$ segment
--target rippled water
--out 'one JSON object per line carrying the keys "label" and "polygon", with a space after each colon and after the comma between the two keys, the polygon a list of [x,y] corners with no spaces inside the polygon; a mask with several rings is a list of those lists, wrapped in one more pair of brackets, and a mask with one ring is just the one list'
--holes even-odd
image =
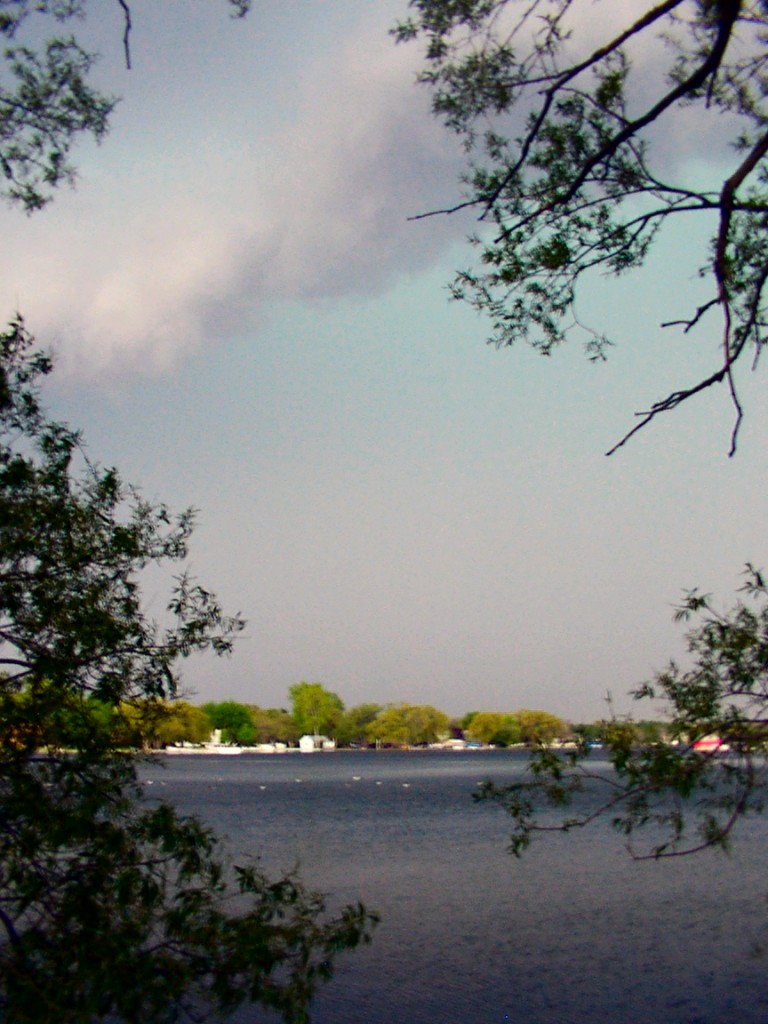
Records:
{"label": "rippled water", "polygon": [[[496,752],[339,752],[308,755],[167,758],[143,770],[149,793],[171,799],[182,811],[195,812],[228,836],[235,854],[259,855],[265,867],[276,870],[299,866],[307,884],[333,894],[333,904],[361,899],[383,916],[371,947],[349,954],[340,964],[334,981],[318,995],[312,1016],[316,1024],[712,1024],[768,1024],[768,954],[756,955],[754,947],[768,939],[768,881],[765,876],[766,822],[761,819],[744,824],[731,857],[715,854],[660,863],[632,862],[623,851],[620,838],[604,824],[578,834],[545,836],[519,861],[506,854],[507,822],[499,808],[470,799],[477,782],[490,776],[500,781],[518,776],[524,764],[519,754]],[[257,1024],[275,1019],[251,1008],[237,1016],[238,1024]]]}

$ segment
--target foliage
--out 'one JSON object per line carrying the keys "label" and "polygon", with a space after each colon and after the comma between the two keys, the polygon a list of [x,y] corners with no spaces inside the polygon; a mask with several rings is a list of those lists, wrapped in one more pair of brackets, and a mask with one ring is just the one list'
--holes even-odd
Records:
{"label": "foliage", "polygon": [[344,713],[344,704],[336,693],[328,690],[320,683],[300,682],[290,687],[289,694],[293,709],[292,713],[295,724],[300,733],[319,735],[328,735],[333,734]]}
{"label": "foliage", "polygon": [[[480,797],[500,801],[515,822],[510,849],[519,855],[536,832],[567,831],[606,817],[625,836],[632,855],[658,858],[688,854],[710,847],[727,848],[739,819],[763,809],[768,781],[766,759],[768,740],[768,587],[761,573],[748,565],[742,599],[727,614],[716,610],[710,597],[692,590],[675,616],[681,621],[693,623],[686,635],[692,665],[684,669],[673,662],[651,682],[634,692],[637,699],[663,699],[670,711],[669,734],[676,742],[638,744],[635,723],[615,720],[605,724],[603,739],[612,771],[594,758],[585,739],[574,751],[563,752],[540,746],[529,767],[529,778],[506,788],[486,783]],[[568,817],[566,810],[585,792],[589,793],[588,810]],[[555,821],[541,810],[548,805],[567,815]],[[646,840],[642,849],[636,845],[635,836],[641,830]],[[706,737],[710,740],[703,749],[696,744]]]}
{"label": "foliage", "polygon": [[[579,286],[594,271],[618,276],[644,264],[661,229],[676,221],[688,227],[701,221],[711,233],[710,251],[700,252],[684,280],[697,270],[710,282],[710,297],[697,308],[671,311],[668,326],[707,333],[704,344],[716,339],[721,355],[710,373],[653,403],[613,451],[656,416],[716,384],[725,382],[737,412],[730,445],[733,454],[742,416],[734,373],[735,365],[760,351],[766,328],[765,287],[768,274],[768,8],[763,0],[668,0],[633,4],[620,31],[587,0],[410,0],[411,16],[394,29],[398,41],[424,40],[427,63],[419,78],[432,89],[434,113],[463,139],[469,156],[465,200],[443,214],[474,206],[485,227],[472,241],[478,252],[476,267],[457,274],[452,294],[491,316],[493,343],[503,347],[524,339],[547,356],[574,331],[582,331],[590,359],[604,359],[610,341],[602,332],[582,324],[575,309]],[[709,181],[701,180],[702,161],[681,181],[680,136],[690,137],[692,123],[708,138]],[[682,110],[688,130],[680,132]]]}
{"label": "foliage", "polygon": [[459,727],[462,731],[466,731],[474,718],[479,712],[476,710],[470,710],[463,715],[459,720]]}
{"label": "foliage", "polygon": [[[104,730],[106,745],[121,749],[147,751],[178,743],[203,743],[209,738],[211,730],[210,722],[202,710],[183,700],[162,700],[158,699],[138,700],[111,705],[90,697],[81,713],[89,717],[91,727]],[[63,749],[79,747],[77,735],[73,734],[71,741],[63,738],[60,745]],[[72,715],[67,715],[65,719],[71,723]]]}
{"label": "foliage", "polygon": [[203,744],[209,739],[211,730],[210,723],[203,710],[183,700],[163,703],[158,709],[152,721],[151,746],[163,746],[182,743]]}
{"label": "foliage", "polygon": [[667,737],[667,723],[655,720],[643,719],[638,721],[633,722],[636,740],[638,743],[647,745],[665,742]]}
{"label": "foliage", "polygon": [[[650,719],[642,719],[624,723],[632,726],[633,734],[633,742],[637,744],[650,744],[666,742],[671,738],[669,732],[669,724],[666,720]],[[612,719],[603,719],[589,723],[578,723],[572,726],[572,734],[583,742],[589,744],[602,744],[607,733],[613,728],[615,723]]]}
{"label": "foliage", "polygon": [[[212,833],[193,819],[178,816],[170,806],[142,801],[135,760],[115,749],[114,717],[137,705],[140,716],[178,693],[180,660],[201,649],[226,654],[244,623],[223,613],[213,595],[182,570],[173,582],[166,624],[149,619],[142,607],[140,582],[143,569],[183,564],[193,523],[191,511],[174,517],[164,506],[150,504],[113,469],[99,468],[86,457],[78,433],[47,418],[39,402],[39,378],[52,368],[46,356],[36,352],[21,320],[0,335],[0,672],[0,1016],[18,1024],[83,1023],[106,1019],[149,1024],[212,1007],[223,1013],[247,1000],[276,1008],[289,1021],[302,1021],[315,984],[331,975],[336,954],[367,939],[372,918],[358,905],[326,920],[322,900],[290,877],[271,882],[249,866],[235,869],[233,887]],[[234,891],[241,896],[228,910],[224,898]]]}
{"label": "foliage", "polygon": [[558,738],[564,738],[570,731],[567,725],[559,718],[546,711],[522,709],[518,711],[516,715],[519,724],[520,738],[526,744],[547,744]]}
{"label": "foliage", "polygon": [[507,746],[520,742],[522,738],[522,734],[519,719],[515,715],[507,713],[484,711],[486,712],[474,712],[464,728],[465,735],[471,740],[484,744],[491,744],[499,746]]}
{"label": "foliage", "polygon": [[610,724],[605,722],[605,720],[598,720],[592,722],[577,723],[573,725],[572,729],[575,739],[583,744],[597,745],[601,744],[605,736],[606,726]]}
{"label": "foliage", "polygon": [[389,705],[380,711],[376,718],[365,728],[370,741],[385,745],[400,746],[415,746],[435,742],[447,733],[450,721],[447,715],[430,705],[415,705],[403,703],[395,705]]}
{"label": "foliage", "polygon": [[[30,212],[39,209],[50,200],[56,187],[74,180],[75,170],[68,156],[79,135],[89,135],[99,142],[105,135],[117,100],[91,86],[89,80],[97,55],[84,49],[73,35],[65,33],[65,26],[82,21],[92,6],[85,0],[3,0],[0,10],[0,36],[6,44],[0,76],[0,196]],[[131,10],[126,0],[115,0],[114,9],[118,18],[122,19],[126,61],[130,67]],[[62,31],[39,44],[41,18],[56,21]],[[235,16],[244,16],[250,5],[250,0],[227,0]]]}
{"label": "foliage", "polygon": [[251,715],[256,736],[256,743],[275,743],[296,744],[300,734],[289,712],[283,709],[272,708],[266,709],[251,707]]}
{"label": "foliage", "polygon": [[375,720],[383,707],[376,703],[365,703],[346,710],[339,725],[337,733],[337,739],[340,745],[346,746],[351,745],[364,746],[370,743],[367,728]]}
{"label": "foliage", "polygon": [[245,705],[232,701],[210,702],[203,705],[202,709],[210,722],[213,729],[221,730],[223,743],[244,746],[254,744],[256,737],[256,733],[251,712]]}
{"label": "foliage", "polygon": [[[378,741],[387,745],[410,746],[435,742],[450,731],[452,723],[445,713],[429,705],[364,703],[345,710],[340,698],[321,684],[304,682],[291,687],[289,692],[296,710],[293,715],[282,709],[266,709],[233,701],[209,702],[196,709],[184,702],[136,704],[120,709],[120,714],[112,723],[113,734],[126,746],[150,746],[183,740],[197,742],[190,733],[190,711],[199,711],[209,729],[221,729],[223,742],[241,745],[276,742],[295,744],[302,733],[332,733],[339,746],[365,746]],[[522,710],[514,713],[488,711],[467,713],[455,726],[457,734],[464,731],[469,739],[505,746],[517,743],[549,742],[570,735],[570,728],[557,716],[545,711]],[[656,735],[659,723],[645,723],[649,731]]]}

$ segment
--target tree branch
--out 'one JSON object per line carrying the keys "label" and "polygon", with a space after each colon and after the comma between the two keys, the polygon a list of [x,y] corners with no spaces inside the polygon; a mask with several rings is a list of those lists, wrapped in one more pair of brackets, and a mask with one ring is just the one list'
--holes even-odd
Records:
{"label": "tree branch", "polygon": [[116,0],[122,10],[124,22],[123,45],[126,68],[131,71],[131,62],[130,39],[132,28],[131,12],[127,0]]}
{"label": "tree branch", "polygon": [[[681,402],[723,380],[727,381],[732,402],[736,411],[736,418],[731,434],[729,458],[735,454],[743,413],[732,371],[733,366],[744,350],[757,317],[760,298],[768,276],[768,264],[764,265],[761,277],[755,282],[749,317],[742,327],[740,340],[734,347],[732,334],[731,300],[729,282],[731,275],[728,259],[728,247],[731,235],[732,218],[735,207],[735,193],[768,153],[768,129],[755,144],[737,169],[723,184],[719,201],[720,216],[713,268],[719,296],[698,308],[691,320],[686,322],[685,331],[689,330],[698,322],[702,315],[715,305],[722,306],[724,320],[722,346],[723,364],[720,369],[691,388],[676,391],[653,405],[647,413],[641,414],[642,418],[620,441],[605,453],[610,456],[660,413],[676,408]],[[667,326],[677,322],[672,321],[661,326]]]}
{"label": "tree branch", "polygon": [[579,190],[594,167],[613,154],[624,143],[653,122],[673,104],[702,86],[718,69],[728,46],[741,6],[741,0],[721,0],[717,36],[711,51],[697,70],[663,97],[642,116],[630,122],[598,151],[585,161],[580,172],[575,176],[566,192],[556,200],[554,205],[564,206]]}
{"label": "tree branch", "polygon": [[[588,58],[559,75],[556,81],[543,91],[544,101],[531,128],[523,141],[518,159],[510,169],[492,194],[482,200],[485,209],[480,219],[482,220],[493,207],[506,187],[527,161],[532,147],[544,123],[558,92],[580,74],[617,50],[631,38],[680,5],[681,0],[665,0],[667,1],[653,8],[626,30],[607,44],[593,52]],[[535,84],[536,80],[531,78],[525,84]],[[627,137],[635,134],[638,129],[634,129]],[[596,162],[603,158],[598,155]]]}

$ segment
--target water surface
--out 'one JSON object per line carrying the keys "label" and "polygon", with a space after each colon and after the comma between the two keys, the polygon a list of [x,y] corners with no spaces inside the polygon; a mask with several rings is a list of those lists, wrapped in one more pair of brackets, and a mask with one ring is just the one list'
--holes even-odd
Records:
{"label": "water surface", "polygon": [[[519,861],[506,854],[509,826],[499,807],[470,799],[478,782],[490,776],[499,781],[519,777],[525,763],[519,754],[502,752],[344,752],[228,757],[169,757],[143,770],[148,793],[170,799],[183,811],[197,813],[228,838],[236,856],[258,856],[269,871],[299,868],[306,883],[331,894],[333,905],[361,899],[383,916],[371,946],[341,959],[335,980],[318,995],[312,1016],[316,1024],[766,1024],[768,1020],[768,954],[755,956],[755,946],[768,938],[768,884],[763,866],[767,823],[760,818],[742,827],[732,855],[710,854],[659,863],[631,861],[607,822],[576,834],[543,836]],[[275,1018],[250,1008],[235,1019],[241,1024],[261,1024]]]}

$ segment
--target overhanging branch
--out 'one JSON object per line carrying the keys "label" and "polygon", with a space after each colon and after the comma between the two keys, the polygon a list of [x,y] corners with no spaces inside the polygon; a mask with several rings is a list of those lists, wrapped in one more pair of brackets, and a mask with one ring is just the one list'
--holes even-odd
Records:
{"label": "overhanging branch", "polygon": [[131,13],[130,8],[126,0],[116,0],[122,10],[124,23],[123,42],[124,55],[127,69],[131,69],[130,37],[132,29]]}

